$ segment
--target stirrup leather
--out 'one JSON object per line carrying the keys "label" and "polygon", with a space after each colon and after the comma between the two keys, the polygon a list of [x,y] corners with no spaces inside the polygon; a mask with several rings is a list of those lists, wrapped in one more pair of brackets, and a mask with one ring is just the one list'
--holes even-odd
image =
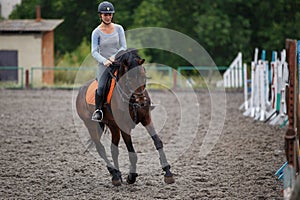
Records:
{"label": "stirrup leather", "polygon": [[92,120],[94,121],[101,122],[103,119],[103,111],[99,109],[96,109],[93,114],[92,116]]}

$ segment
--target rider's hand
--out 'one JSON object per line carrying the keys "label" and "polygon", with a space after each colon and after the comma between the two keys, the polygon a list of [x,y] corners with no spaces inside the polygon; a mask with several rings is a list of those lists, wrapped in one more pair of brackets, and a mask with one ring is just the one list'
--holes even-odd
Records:
{"label": "rider's hand", "polygon": [[106,60],[103,64],[107,67],[111,65],[112,63],[112,61],[108,60]]}

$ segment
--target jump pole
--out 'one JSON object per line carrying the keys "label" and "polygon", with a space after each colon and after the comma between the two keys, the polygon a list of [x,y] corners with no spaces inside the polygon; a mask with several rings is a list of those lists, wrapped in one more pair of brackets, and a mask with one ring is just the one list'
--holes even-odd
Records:
{"label": "jump pole", "polygon": [[276,110],[278,113],[275,118],[272,119],[270,123],[272,125],[280,124],[284,123],[285,119],[287,118],[285,113],[286,105],[286,93],[285,88],[286,90],[286,83],[288,80],[288,72],[286,58],[286,51],[285,49],[281,51],[280,61],[278,58],[275,64],[275,66],[277,70],[277,83],[276,106]]}
{"label": "jump pole", "polygon": [[[259,120],[264,121],[265,109],[265,86],[264,88],[265,82],[265,67],[266,51],[264,50],[262,50],[261,55],[261,59],[257,61],[256,61],[255,74],[255,84],[256,88],[255,97],[254,99],[256,107],[255,108],[255,113],[254,120]],[[257,55],[255,59],[256,60],[257,59]]]}
{"label": "jump pole", "polygon": [[270,76],[271,84],[271,100],[270,104],[271,110],[265,121],[265,123],[273,119],[279,114],[279,110],[280,102],[279,103],[280,96],[278,98],[278,92],[280,94],[278,91],[278,75],[277,56],[277,52],[275,51],[272,52],[271,71],[271,78]]}
{"label": "jump pole", "polygon": [[248,95],[248,84],[247,69],[247,65],[245,62],[243,66],[244,80],[244,100],[245,100],[244,104],[245,110],[248,110],[249,106]]}
{"label": "jump pole", "polygon": [[251,63],[251,91],[250,98],[248,102],[248,108],[243,114],[244,116],[248,116],[253,117],[255,116],[255,104],[254,104],[256,96],[256,92],[257,88],[256,81],[257,77],[256,76],[256,71],[258,59],[258,55],[259,51],[258,48],[255,48],[254,55],[254,59]]}

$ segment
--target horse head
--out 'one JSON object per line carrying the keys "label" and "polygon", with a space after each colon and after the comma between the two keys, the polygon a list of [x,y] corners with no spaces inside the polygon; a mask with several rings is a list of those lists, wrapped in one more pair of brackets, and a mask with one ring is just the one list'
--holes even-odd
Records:
{"label": "horse head", "polygon": [[140,95],[145,91],[146,87],[146,73],[145,69],[142,65],[145,61],[145,59],[143,59],[138,55],[138,51],[135,49],[127,49],[126,51],[122,51],[118,53],[116,57],[116,61],[119,65],[119,70],[118,81],[122,88],[127,94],[132,95]]}

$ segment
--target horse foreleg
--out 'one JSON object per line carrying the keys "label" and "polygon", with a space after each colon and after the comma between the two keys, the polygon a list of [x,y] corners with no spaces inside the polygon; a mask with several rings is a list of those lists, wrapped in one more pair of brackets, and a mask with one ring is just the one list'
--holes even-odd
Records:
{"label": "horse foreleg", "polygon": [[136,172],[137,155],[133,146],[131,138],[131,135],[126,133],[122,131],[122,137],[126,145],[128,151],[130,164],[129,173],[128,178],[127,176],[127,181],[130,185],[131,184],[135,183],[136,179],[136,177],[139,175]]}
{"label": "horse foreleg", "polygon": [[162,168],[165,172],[164,179],[165,182],[169,184],[174,183],[175,181],[173,177],[173,175],[170,170],[171,167],[167,161],[167,159],[165,153],[163,149],[163,144],[161,140],[157,134],[155,130],[152,122],[144,127],[146,128],[146,129],[150,135],[159,154],[160,163],[162,167]]}

